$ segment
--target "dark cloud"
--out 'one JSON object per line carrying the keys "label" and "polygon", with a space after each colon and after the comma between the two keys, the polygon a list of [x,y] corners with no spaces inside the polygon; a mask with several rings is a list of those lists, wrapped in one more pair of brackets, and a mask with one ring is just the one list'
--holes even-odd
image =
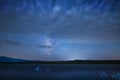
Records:
{"label": "dark cloud", "polygon": [[[12,45],[19,46],[23,46],[23,44],[20,43],[15,41],[7,40],[0,39],[0,45]],[[25,46],[26,45],[24,45],[24,46]]]}
{"label": "dark cloud", "polygon": [[49,45],[38,45],[35,47],[42,48],[46,48],[51,49],[53,47]]}
{"label": "dark cloud", "polygon": [[47,48],[45,49],[51,49],[53,47],[49,45],[33,45],[23,44],[19,42],[11,40],[0,39],[0,45],[10,45],[15,46],[13,45],[18,46],[26,46],[31,47],[32,46],[40,48],[45,48],[43,49]]}

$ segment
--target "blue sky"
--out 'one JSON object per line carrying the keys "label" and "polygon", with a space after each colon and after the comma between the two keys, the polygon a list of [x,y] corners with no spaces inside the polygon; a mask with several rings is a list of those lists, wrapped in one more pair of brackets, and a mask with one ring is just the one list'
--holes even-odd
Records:
{"label": "blue sky", "polygon": [[6,56],[15,58],[19,58],[33,60],[45,60],[49,61],[54,60],[73,60],[77,59],[88,60],[102,60],[106,59],[109,60],[113,60],[120,59],[120,14],[120,1],[118,0],[64,0],[11,0],[13,1],[5,0],[1,0],[0,3],[0,56]]}

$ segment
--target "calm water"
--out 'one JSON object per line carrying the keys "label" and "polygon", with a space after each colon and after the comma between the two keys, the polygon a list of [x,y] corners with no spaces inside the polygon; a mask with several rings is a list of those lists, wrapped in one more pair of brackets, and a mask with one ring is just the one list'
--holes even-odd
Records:
{"label": "calm water", "polygon": [[0,64],[0,80],[120,80],[120,64]]}

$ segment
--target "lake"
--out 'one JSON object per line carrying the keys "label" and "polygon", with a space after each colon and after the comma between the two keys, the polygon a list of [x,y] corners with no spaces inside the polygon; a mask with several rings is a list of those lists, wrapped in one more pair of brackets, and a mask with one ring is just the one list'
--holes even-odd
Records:
{"label": "lake", "polygon": [[120,80],[120,64],[18,64],[20,63],[14,64],[7,64],[1,63],[0,66],[0,80]]}

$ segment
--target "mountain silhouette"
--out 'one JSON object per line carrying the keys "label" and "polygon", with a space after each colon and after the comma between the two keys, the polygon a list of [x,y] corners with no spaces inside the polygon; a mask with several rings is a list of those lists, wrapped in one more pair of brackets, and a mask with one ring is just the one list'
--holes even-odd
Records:
{"label": "mountain silhouette", "polygon": [[33,60],[29,60],[19,59],[13,58],[2,56],[0,56],[0,62],[4,62],[2,63],[6,62],[4,63],[10,63],[14,62],[14,63],[18,62],[23,63],[31,63],[29,64],[33,63],[44,64],[120,64],[120,60],[76,60],[62,61],[45,61]]}
{"label": "mountain silhouette", "polygon": [[13,58],[2,56],[0,56],[0,62],[26,62],[28,60],[19,59]]}

